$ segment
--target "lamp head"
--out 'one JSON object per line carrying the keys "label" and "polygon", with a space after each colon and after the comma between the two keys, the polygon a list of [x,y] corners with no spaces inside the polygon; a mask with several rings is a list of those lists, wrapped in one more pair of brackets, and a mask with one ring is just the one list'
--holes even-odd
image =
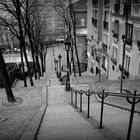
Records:
{"label": "lamp head", "polygon": [[68,38],[67,38],[65,42],[64,41],[65,46],[65,50],[68,51],[69,51],[71,43]]}
{"label": "lamp head", "polygon": [[62,56],[61,55],[60,53],[58,57],[60,60]]}
{"label": "lamp head", "polygon": [[126,36],[124,35],[122,35],[122,39],[124,43],[126,40]]}

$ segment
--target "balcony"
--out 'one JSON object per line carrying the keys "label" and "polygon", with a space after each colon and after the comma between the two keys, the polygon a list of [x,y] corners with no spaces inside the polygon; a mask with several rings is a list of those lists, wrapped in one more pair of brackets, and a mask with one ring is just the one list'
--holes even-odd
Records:
{"label": "balcony", "polygon": [[119,41],[119,34],[114,32],[113,33],[113,37],[118,41]]}
{"label": "balcony", "polygon": [[107,45],[103,43],[102,46],[103,51],[106,53],[107,53]]}
{"label": "balcony", "polygon": [[114,4],[114,11],[115,13],[119,13],[120,8],[120,4],[116,4],[118,3]]}
{"label": "balcony", "polygon": [[110,28],[108,27],[109,25],[107,21],[104,21],[103,23],[103,27],[106,31],[107,30]]}
{"label": "balcony", "polygon": [[99,64],[100,62],[100,57],[96,56],[96,60]]}
{"label": "balcony", "polygon": [[[124,68],[123,71],[123,76],[125,77],[129,77],[129,69]],[[122,67],[123,66],[119,65],[119,70],[122,71]]]}
{"label": "balcony", "polygon": [[127,77],[129,77],[129,71],[125,69],[124,70],[124,75]]}
{"label": "balcony", "polygon": [[116,59],[112,57],[113,58],[110,58],[113,64],[116,65],[117,65],[117,59]]}
{"label": "balcony", "polygon": [[127,39],[125,42],[126,44],[132,46],[132,37],[131,39]]}
{"label": "balcony", "polygon": [[131,16],[138,17],[140,17],[140,4],[132,4],[131,9]]}
{"label": "balcony", "polygon": [[92,23],[96,28],[97,26],[97,19],[93,18],[92,19]]}
{"label": "balcony", "polygon": [[106,69],[105,64],[102,64],[102,68],[106,71]]}

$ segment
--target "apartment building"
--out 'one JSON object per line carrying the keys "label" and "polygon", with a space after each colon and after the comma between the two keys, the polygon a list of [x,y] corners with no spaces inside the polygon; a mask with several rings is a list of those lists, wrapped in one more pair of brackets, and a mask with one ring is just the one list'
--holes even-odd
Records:
{"label": "apartment building", "polygon": [[[109,79],[119,79],[121,74],[121,70],[122,66],[124,43],[123,38],[125,34],[126,36],[125,46],[124,65],[124,73],[123,78],[126,79],[135,79],[140,77],[140,54],[139,50],[140,30],[140,1],[136,0],[128,0],[129,4],[122,0],[113,0],[115,1],[111,1],[111,22],[112,22],[110,27],[111,31],[110,40],[110,60],[109,75]],[[128,21],[126,24],[126,16],[128,10]],[[127,25],[127,29],[126,27]],[[127,32],[127,36],[126,34]]]}
{"label": "apartment building", "polygon": [[109,31],[110,21],[110,5],[109,0],[88,0],[88,15],[87,19],[88,31],[87,39],[88,45],[88,53],[87,51],[88,59],[88,68],[87,70],[95,75],[100,73],[101,71],[101,74],[105,74],[106,78],[108,75],[108,68],[109,70],[108,63],[108,57],[109,41],[110,29]]}
{"label": "apartment building", "polygon": [[79,59],[80,63],[87,65],[87,54],[86,56],[87,52],[87,47],[86,43],[87,31],[87,0],[79,0],[77,1],[73,4],[73,8],[75,13],[76,21],[76,30],[77,46]]}
{"label": "apartment building", "polygon": [[[115,80],[120,79],[121,75],[122,63],[123,58],[124,42],[124,36],[125,38],[125,42],[124,69],[124,73],[123,78],[126,79],[133,79],[140,78],[140,1],[136,0],[128,0],[129,4],[127,4],[125,0],[104,0],[102,3],[101,0],[88,0],[88,71],[92,72],[94,74],[98,74],[98,69],[96,68],[100,68],[102,74],[106,73],[105,74],[107,78],[111,80]],[[126,15],[128,10],[128,20],[126,25],[126,23]],[[97,60],[101,63],[99,64],[98,62],[97,64]],[[100,62],[98,59],[96,58],[100,58]]]}

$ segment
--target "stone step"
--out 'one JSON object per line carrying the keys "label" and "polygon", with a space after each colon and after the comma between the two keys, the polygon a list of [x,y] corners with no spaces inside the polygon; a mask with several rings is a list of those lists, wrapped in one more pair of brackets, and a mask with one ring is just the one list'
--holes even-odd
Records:
{"label": "stone step", "polygon": [[65,91],[65,86],[52,86],[48,88],[48,103],[49,107],[51,105],[57,105],[66,104],[70,104],[70,92]]}
{"label": "stone step", "polygon": [[97,140],[102,140],[104,139],[102,135],[100,133],[96,133],[99,131],[97,129],[93,129],[91,125],[76,111],[75,110],[72,106],[68,105],[65,105],[61,106],[52,106],[48,107],[47,112],[46,112],[41,126],[37,137],[37,140],[43,140],[47,139],[54,140],[87,140],[85,139],[91,140],[94,138],[99,139]]}

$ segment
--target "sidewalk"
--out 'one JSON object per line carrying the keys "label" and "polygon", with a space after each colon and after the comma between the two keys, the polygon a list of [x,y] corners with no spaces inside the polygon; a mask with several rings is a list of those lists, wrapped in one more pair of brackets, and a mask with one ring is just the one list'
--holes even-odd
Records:
{"label": "sidewalk", "polygon": [[[100,115],[100,108],[101,104],[96,100],[95,96],[91,96],[94,98],[91,102],[90,109],[90,117],[88,120],[87,115],[87,102],[84,102],[83,107],[83,112],[81,113],[80,114],[79,109],[75,109],[74,106],[70,105],[70,92],[66,92],[64,86],[60,86],[59,83],[58,79],[57,79],[53,76],[52,75],[53,81],[56,81],[51,84],[51,85],[48,90],[48,107],[45,114],[40,128],[37,136],[36,140],[47,140],[45,139],[52,140],[99,140],[122,140],[126,139],[129,120],[130,112],[113,107],[106,105],[104,105],[103,129],[99,129]],[[136,140],[140,139],[140,133],[139,135],[140,125],[140,119],[139,114],[135,114],[134,117],[131,139]],[[88,85],[75,85],[75,88],[79,88],[88,89]],[[57,81],[59,85],[56,85]],[[78,102],[78,107],[79,105],[79,100]],[[54,86],[53,83],[56,84]],[[85,98],[87,97],[82,97]]]}

